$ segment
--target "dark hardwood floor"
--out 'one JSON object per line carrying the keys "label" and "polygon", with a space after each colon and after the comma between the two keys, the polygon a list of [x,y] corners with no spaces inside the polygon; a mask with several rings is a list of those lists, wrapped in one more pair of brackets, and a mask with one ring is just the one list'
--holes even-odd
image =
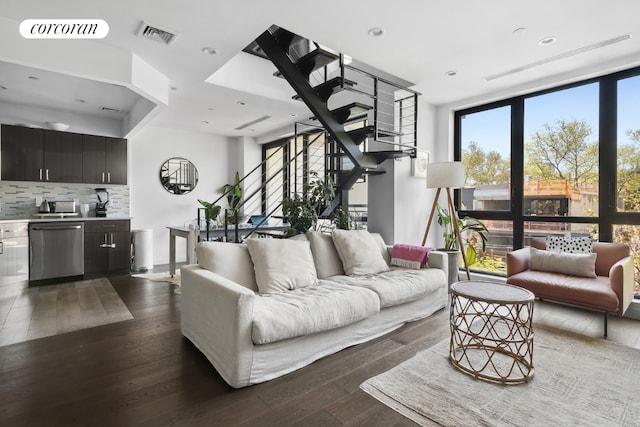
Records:
{"label": "dark hardwood floor", "polygon": [[[402,426],[414,424],[360,390],[359,385],[368,378],[383,372],[449,336],[447,312],[443,310],[424,320],[407,325],[387,335],[367,343],[346,349],[291,374],[269,382],[237,390],[226,385],[206,359],[180,332],[180,295],[174,295],[170,284],[123,276],[109,279],[135,319],[11,345],[0,348],[0,426],[236,426],[273,426],[296,425],[325,426],[347,425],[360,426]],[[596,313],[536,301],[535,323],[564,328],[595,337],[601,336],[602,316]],[[610,340],[640,348],[640,321],[611,318],[609,326]]]}

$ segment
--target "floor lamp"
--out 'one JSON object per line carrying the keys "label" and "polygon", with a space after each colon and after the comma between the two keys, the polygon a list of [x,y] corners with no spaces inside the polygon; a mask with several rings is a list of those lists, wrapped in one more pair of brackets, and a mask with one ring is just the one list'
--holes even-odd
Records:
{"label": "floor lamp", "polygon": [[461,253],[466,272],[467,278],[470,281],[470,274],[464,249],[458,221],[458,217],[451,194],[451,189],[461,188],[464,186],[465,174],[464,167],[462,162],[436,162],[427,165],[427,188],[437,188],[433,204],[422,241],[422,246],[425,245],[430,228],[438,202],[441,190],[446,189],[448,207],[448,211],[453,225],[455,237],[457,239],[460,253]]}

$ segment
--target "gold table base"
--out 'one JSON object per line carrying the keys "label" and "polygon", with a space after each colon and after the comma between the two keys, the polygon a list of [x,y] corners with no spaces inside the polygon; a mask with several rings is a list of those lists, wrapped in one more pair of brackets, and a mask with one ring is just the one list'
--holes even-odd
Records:
{"label": "gold table base", "polygon": [[451,288],[450,324],[451,334],[449,359],[452,364],[462,371],[481,379],[503,383],[522,383],[530,380],[534,376],[533,357],[533,293],[515,286],[484,282],[455,282]]}

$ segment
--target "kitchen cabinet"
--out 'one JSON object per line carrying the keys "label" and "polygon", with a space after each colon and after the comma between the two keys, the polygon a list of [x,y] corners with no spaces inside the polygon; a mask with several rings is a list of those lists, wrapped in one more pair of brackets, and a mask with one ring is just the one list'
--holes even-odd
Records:
{"label": "kitchen cabinet", "polygon": [[0,137],[1,156],[1,179],[17,181],[41,181],[73,183],[106,184],[127,184],[127,139],[80,134],[8,125],[2,125]]}
{"label": "kitchen cabinet", "polygon": [[130,220],[95,220],[85,222],[85,256],[84,260],[85,270],[85,277],[96,277],[114,274],[124,274],[129,272],[131,263],[131,253]]}
{"label": "kitchen cabinet", "polygon": [[43,149],[44,166],[41,181],[73,183],[81,183],[83,178],[82,147],[82,135],[74,133],[64,132],[49,130],[44,130],[44,151]]}
{"label": "kitchen cabinet", "polygon": [[125,139],[90,135],[83,135],[82,140],[83,172],[83,182],[97,184],[127,184],[127,140]]}
{"label": "kitchen cabinet", "polygon": [[2,162],[2,180],[66,182],[82,182],[82,138],[79,134],[7,125],[3,125],[1,130]]}
{"label": "kitchen cabinet", "polygon": [[40,181],[40,173],[44,167],[44,130],[19,126],[2,125],[1,130],[1,176],[2,180],[24,181]]}

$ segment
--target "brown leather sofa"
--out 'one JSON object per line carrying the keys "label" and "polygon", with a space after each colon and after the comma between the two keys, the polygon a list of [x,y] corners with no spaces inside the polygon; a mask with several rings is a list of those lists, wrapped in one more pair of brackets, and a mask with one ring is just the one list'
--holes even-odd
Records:
{"label": "brown leather sofa", "polygon": [[[610,312],[622,317],[633,298],[634,274],[633,258],[627,245],[618,243],[594,242],[591,251],[597,254],[595,265],[595,278],[574,276],[553,272],[530,270],[531,249],[527,247],[507,253],[507,283],[528,289],[539,299],[552,301],[604,312],[604,336],[607,337],[607,317]],[[537,249],[546,250],[546,244],[544,240],[533,240],[531,246]]]}

